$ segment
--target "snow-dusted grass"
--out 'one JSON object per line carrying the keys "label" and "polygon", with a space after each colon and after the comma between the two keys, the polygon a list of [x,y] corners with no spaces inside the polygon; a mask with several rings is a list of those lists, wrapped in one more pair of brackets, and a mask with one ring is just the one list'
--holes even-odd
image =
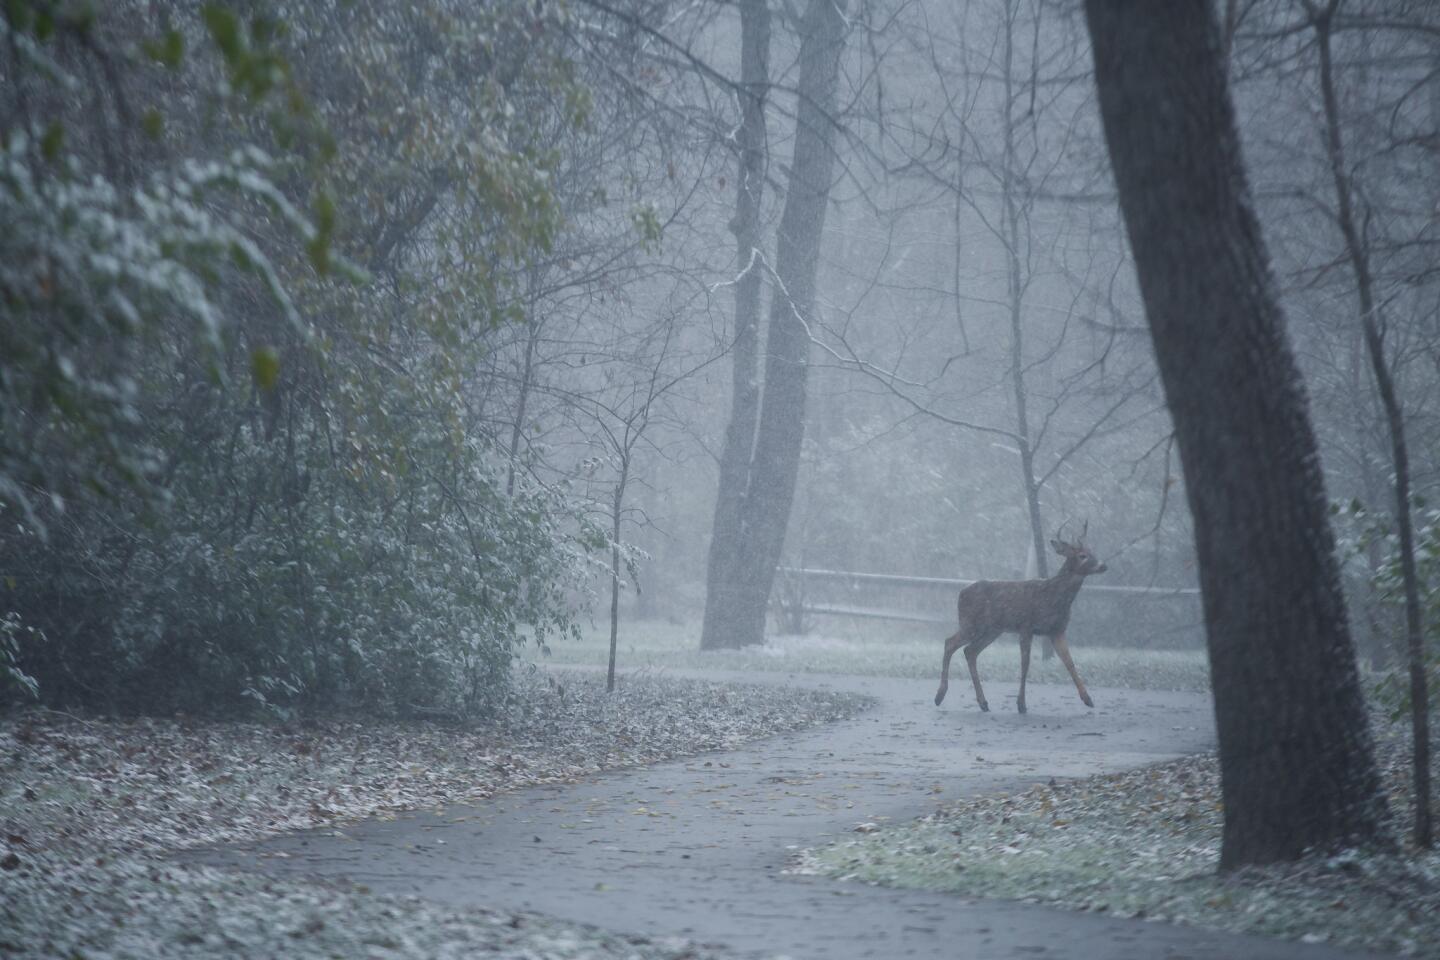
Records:
{"label": "snow-dusted grass", "polygon": [[[947,890],[968,895],[1033,901],[1076,909],[1173,921],[1289,939],[1321,941],[1418,956],[1440,956],[1440,853],[1382,856],[1371,854],[1311,858],[1296,864],[1246,869],[1223,877],[1217,874],[1222,821],[1217,760],[1205,755],[1120,774],[1036,786],[1024,793],[965,800],[923,820],[891,826],[800,855],[791,870],[885,885]],[[1384,727],[1379,750],[1400,835],[1411,810],[1406,763],[1409,748],[1398,730]]]}
{"label": "snow-dusted grass", "polygon": [[657,677],[625,677],[615,695],[604,694],[602,677],[577,674],[561,681],[525,676],[503,721],[465,725],[330,722],[306,726],[83,718],[36,710],[0,719],[0,954],[48,957],[336,956],[415,957],[483,956],[659,958],[720,955],[685,943],[630,939],[532,916],[451,910],[357,891],[224,873],[162,861],[170,850],[448,803],[478,802],[507,789],[573,779],[596,771],[735,746],[749,739],[853,714],[865,705],[861,698],[818,691],[712,684]]}
{"label": "snow-dusted grass", "polygon": [[[617,659],[622,668],[714,669],[783,672],[855,674],[937,680],[946,629],[887,624],[848,625],[830,633],[769,637],[764,645],[735,650],[699,651],[699,625],[647,621],[621,623]],[[1093,646],[1076,630],[1070,644],[1079,669],[1088,686],[1142,689],[1209,690],[1208,665],[1203,651],[1149,650]],[[555,663],[603,666],[608,656],[608,625],[587,630],[579,641],[566,639],[549,643],[549,657],[532,646],[526,648],[525,657]],[[990,647],[978,661],[983,680],[1017,681],[1020,672],[1017,641],[1006,636]],[[1037,641],[1030,677],[1032,683],[1071,683],[1058,659],[1043,660]]]}

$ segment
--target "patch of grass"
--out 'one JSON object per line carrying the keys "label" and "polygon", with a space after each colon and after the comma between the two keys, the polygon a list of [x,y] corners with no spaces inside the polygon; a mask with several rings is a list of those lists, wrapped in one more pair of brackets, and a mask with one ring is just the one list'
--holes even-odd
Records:
{"label": "patch of grass", "polygon": [[[1326,942],[1418,956],[1440,956],[1440,853],[1385,855],[1352,853],[1217,875],[1222,824],[1218,762],[1212,754],[1125,773],[1036,786],[1024,793],[969,799],[914,823],[897,825],[800,855],[792,870],[884,885],[943,890],[969,895],[1022,900],[1131,917],[1144,917],[1309,942]],[[1380,757],[1400,835],[1411,806],[1408,788],[1407,745],[1399,729],[1381,726]]]}
{"label": "patch of grass", "polygon": [[[764,645],[734,650],[700,651],[698,625],[643,621],[621,624],[617,656],[620,668],[718,669],[744,671],[857,674],[937,681],[946,630],[887,625],[848,628],[842,633],[768,637]],[[1087,686],[1196,691],[1209,690],[1208,666],[1204,652],[1094,647],[1072,637],[1072,651]],[[579,641],[565,640],[550,643],[548,657],[532,645],[525,648],[525,658],[554,663],[605,666],[608,655],[608,627],[587,629]],[[1020,677],[1017,641],[1006,636],[990,647],[979,659],[982,681],[1015,682]],[[1044,661],[1037,642],[1030,673],[1030,682],[1068,685],[1071,681],[1058,659]],[[964,674],[964,664],[957,662],[956,667]]]}

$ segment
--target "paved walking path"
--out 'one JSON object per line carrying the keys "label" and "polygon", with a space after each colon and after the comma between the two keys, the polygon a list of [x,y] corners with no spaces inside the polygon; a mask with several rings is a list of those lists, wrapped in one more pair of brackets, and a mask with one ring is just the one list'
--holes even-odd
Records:
{"label": "paved walking path", "polygon": [[1339,950],[994,901],[781,875],[790,851],[851,835],[858,822],[909,819],[961,796],[1142,765],[1206,749],[1213,745],[1213,718],[1208,695],[1097,689],[1094,711],[1082,707],[1071,688],[1031,685],[1028,716],[1014,712],[1014,684],[990,683],[993,713],[980,713],[963,685],[937,710],[930,681],[853,677],[706,673],[715,679],[790,683],[861,692],[877,698],[876,708],[849,720],[749,744],[739,750],[604,775],[576,784],[523,790],[475,807],[458,806],[345,828],[343,839],[318,831],[199,855],[205,862],[290,875],[342,876],[383,893],[411,894],[446,903],[529,910],[625,932],[684,936],[746,950],[825,960],[856,958],[1088,958],[1110,960],[1357,957]]}

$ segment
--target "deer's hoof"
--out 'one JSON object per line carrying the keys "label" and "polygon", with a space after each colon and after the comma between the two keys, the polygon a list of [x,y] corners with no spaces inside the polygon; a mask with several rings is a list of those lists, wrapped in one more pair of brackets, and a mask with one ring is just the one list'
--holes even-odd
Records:
{"label": "deer's hoof", "polygon": [[942,689],[934,696],[934,702],[937,707],[941,705],[946,695],[946,691]]}
{"label": "deer's hoof", "polygon": [[1024,714],[1027,713],[1027,709],[1026,704],[1022,701],[1017,702],[1017,709],[1020,714]]}
{"label": "deer's hoof", "polygon": [[1095,707],[1092,698],[1087,694],[1081,696],[1082,701],[1085,706],[1092,708]]}
{"label": "deer's hoof", "polygon": [[988,702],[983,701],[979,701],[978,705],[983,712],[989,712]]}

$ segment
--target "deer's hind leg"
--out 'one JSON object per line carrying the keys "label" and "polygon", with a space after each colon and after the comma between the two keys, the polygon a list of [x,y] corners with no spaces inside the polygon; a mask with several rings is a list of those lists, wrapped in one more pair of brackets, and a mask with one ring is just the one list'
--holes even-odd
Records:
{"label": "deer's hind leg", "polygon": [[975,692],[978,705],[984,713],[989,711],[988,703],[984,695],[978,674],[976,662],[978,655],[999,636],[999,631],[994,631],[978,636],[964,647],[966,662]]}
{"label": "deer's hind leg", "polygon": [[948,676],[951,659],[955,651],[959,648],[961,640],[961,634],[959,631],[947,638],[945,642],[940,680],[940,684],[934,699],[935,706],[940,706],[945,697],[948,689]]}
{"label": "deer's hind leg", "polygon": [[1030,664],[1032,642],[1033,636],[1027,633],[1020,635],[1021,671],[1017,703],[1017,711],[1022,714],[1027,713],[1026,698],[1026,681]]}

